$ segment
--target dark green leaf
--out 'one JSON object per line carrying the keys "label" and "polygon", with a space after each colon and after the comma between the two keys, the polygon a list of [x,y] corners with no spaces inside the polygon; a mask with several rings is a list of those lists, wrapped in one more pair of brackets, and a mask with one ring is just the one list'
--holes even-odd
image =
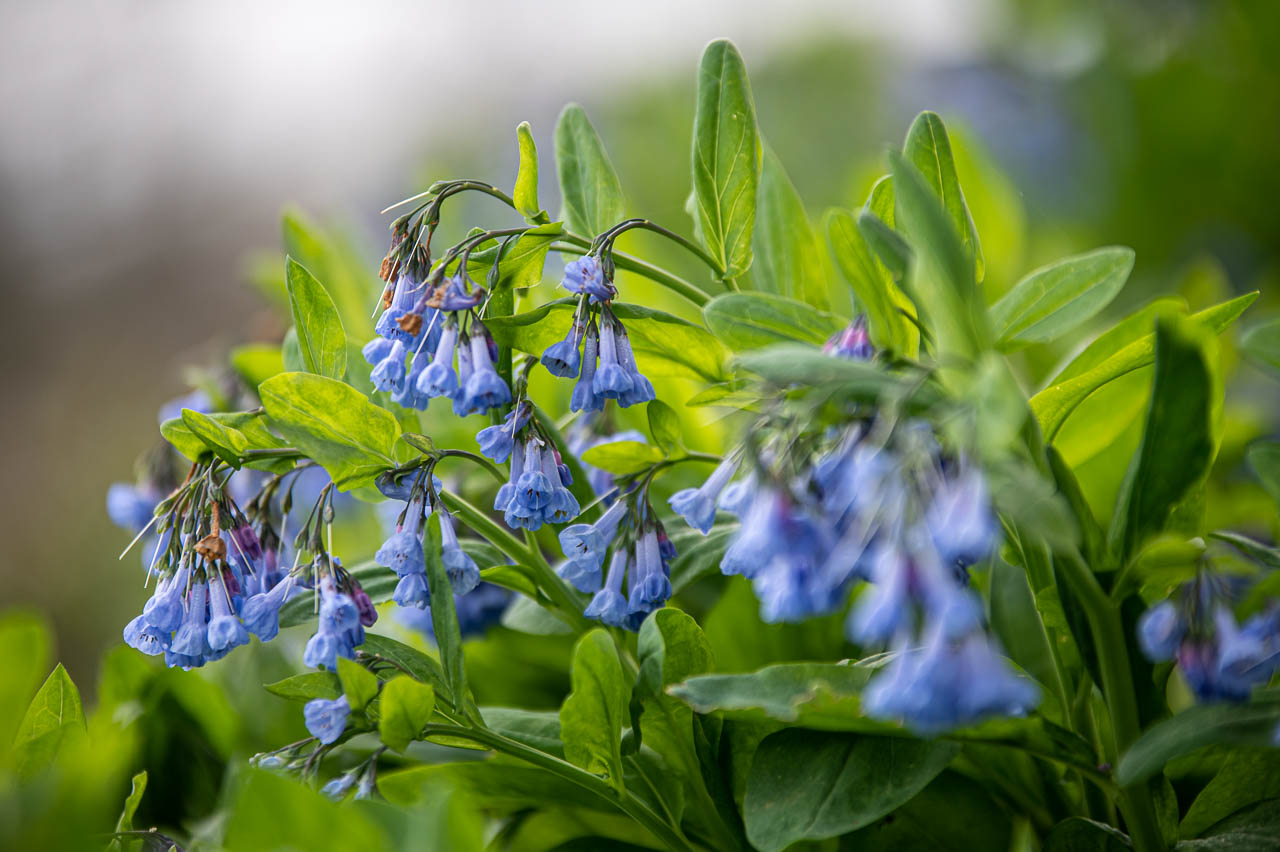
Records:
{"label": "dark green leaf", "polygon": [[1115,779],[1120,785],[1127,786],[1143,781],[1160,771],[1169,760],[1206,745],[1225,744],[1245,746],[1271,746],[1280,720],[1280,704],[1270,703],[1242,704],[1218,704],[1194,705],[1149,728],[1122,756],[1116,768]]}
{"label": "dark green leaf", "polygon": [[431,456],[435,455],[438,451],[433,440],[428,436],[416,433],[409,433],[407,432],[400,435],[400,439],[418,451],[425,455]]}
{"label": "dark green leaf", "polygon": [[1062,686],[1045,627],[1036,608],[1025,570],[1011,566],[1000,559],[994,559],[991,564],[990,587],[990,611],[991,625],[1011,659],[1037,679],[1047,690],[1058,696],[1062,695]]}
{"label": "dark green leaf", "polygon": [[418,738],[423,729],[430,719],[434,708],[434,692],[431,686],[406,676],[397,676],[387,681],[383,686],[379,702],[380,715],[378,725],[379,735],[383,743],[393,749],[403,752],[410,742]]}
{"label": "dark green leaf", "polygon": [[[1155,352],[1155,334],[1151,333],[1138,338],[1103,357],[1095,364],[1078,372],[1074,372],[1075,361],[1056,379],[1054,384],[1032,397],[1031,405],[1047,440],[1052,440],[1065,420],[1078,405],[1098,388],[1119,377],[1154,362]],[[1191,318],[1207,326],[1215,333],[1219,333],[1231,324],[1258,296],[1256,291],[1217,305],[1195,314]],[[1099,350],[1098,356],[1107,350],[1105,346]],[[1082,356],[1091,354],[1088,348]]]}
{"label": "dark green leaf", "polygon": [[[703,328],[667,313],[627,303],[613,303],[611,308],[626,328],[640,369],[649,376],[674,376],[708,382],[719,382],[725,380],[724,362],[728,352],[719,341]],[[563,339],[571,325],[576,303],[573,299],[564,299],[512,316],[486,318],[485,323],[499,343],[539,357],[547,347]]]}
{"label": "dark green leaf", "polygon": [[68,737],[86,733],[86,723],[78,690],[60,662],[43,684],[29,705],[13,742],[13,755],[15,767],[20,777],[29,777],[51,765],[63,743]]}
{"label": "dark green leaf", "polygon": [[396,640],[376,634],[366,633],[364,642],[358,650],[364,654],[374,655],[393,662],[399,668],[418,680],[433,686],[436,695],[449,700],[450,694],[446,685],[444,673],[439,662],[426,654]]}
{"label": "dark green leaf", "polygon": [[1275,318],[1249,328],[1242,336],[1240,343],[1242,352],[1254,362],[1275,372],[1280,373],[1280,318]]}
{"label": "dark green leaf", "polygon": [[568,761],[594,774],[606,776],[612,785],[621,791],[623,787],[621,744],[621,731],[627,717],[628,691],[613,641],[606,630],[596,629],[582,636],[575,647],[571,672],[572,691],[560,710],[561,735]]}
{"label": "dark green leaf", "polygon": [[853,734],[835,734],[790,728],[771,735],[761,743],[752,762],[745,800],[746,834],[753,845],[764,852],[777,852],[800,840],[816,840],[837,836],[870,824],[912,798],[946,767],[958,749],[947,743]]}
{"label": "dark green leaf", "polygon": [[1007,350],[1028,344],[1048,342],[1056,339],[1091,318],[1108,305],[1124,285],[1132,269],[1135,255],[1132,249],[1121,247],[1107,247],[1066,258],[1038,269],[1026,276],[989,309],[997,344]]}
{"label": "dark green leaf", "polygon": [[432,619],[432,629],[439,651],[449,695],[453,695],[455,708],[468,713],[472,709],[467,684],[461,637],[453,593],[442,558],[442,542],[440,526],[440,510],[432,513],[425,526],[423,543],[426,560],[426,570],[430,592],[430,608]]}
{"label": "dark green leaf", "polygon": [[889,155],[893,175],[897,222],[905,232],[914,251],[914,259],[907,280],[907,293],[921,314],[921,319],[933,332],[939,354],[945,360],[949,355],[970,359],[990,346],[990,336],[985,309],[976,291],[973,261],[937,195],[917,169],[892,150]]}
{"label": "dark green leaf", "polygon": [[909,129],[903,151],[905,158],[917,169],[940,200],[956,232],[960,237],[967,253],[972,257],[978,282],[984,277],[984,259],[977,232],[962,192],[949,139],[941,118],[935,112],[925,111],[918,115]]}
{"label": "dark green leaf", "polygon": [[903,314],[904,310],[914,314],[914,307],[890,274],[889,270],[877,259],[852,214],[847,211],[833,208],[826,213],[824,220],[829,242],[839,268],[852,288],[859,308],[867,313],[869,335],[876,348],[897,352],[906,357],[914,357],[918,354],[919,333],[914,324]]}
{"label": "dark green leaf", "polygon": [[750,269],[749,277],[754,289],[791,297],[812,308],[826,308],[828,303],[827,270],[820,243],[808,219],[803,202],[774,151],[765,144],[760,172],[753,243],[755,258]]}
{"label": "dark green leaf", "polygon": [[1208,330],[1182,318],[1172,317],[1157,321],[1155,337],[1155,379],[1142,442],[1127,475],[1109,533],[1109,546],[1122,565],[1148,538],[1163,529],[1171,511],[1193,487],[1207,475],[1216,452],[1218,439],[1213,410],[1222,393],[1221,380],[1216,367],[1216,345]]}
{"label": "dark green leaf", "polygon": [[338,657],[337,674],[343,691],[353,711],[362,711],[369,702],[378,695],[378,679],[366,667],[346,658]]}
{"label": "dark green leaf", "polygon": [[1215,776],[1198,794],[1181,823],[1180,829],[1182,836],[1193,837],[1239,810],[1259,801],[1280,797],[1280,751],[1273,748],[1233,750]]}
{"label": "dark green leaf", "polygon": [[391,413],[373,404],[360,392],[341,382],[308,373],[289,372],[278,375],[263,383],[259,389],[263,404],[275,430],[325,468],[339,487],[353,488],[368,483],[379,473],[395,465],[393,449],[400,432],[399,424]]}
{"label": "dark green leaf", "polygon": [[664,458],[663,451],[647,444],[635,441],[616,441],[595,446],[584,451],[581,456],[583,463],[617,475],[626,475],[643,471]]}
{"label": "dark green leaf", "polygon": [[694,120],[692,166],[696,226],[704,246],[719,265],[725,277],[734,278],[746,271],[752,263],[752,233],[756,209],[760,150],[754,105],[744,64],[736,48],[729,41],[717,40],[708,45],[702,56],[698,79],[697,107]]}
{"label": "dark green leaf", "polygon": [[286,282],[300,353],[308,371],[334,379],[342,379],[346,371],[347,355],[346,335],[337,308],[326,290],[310,271],[292,258],[286,257]]}
{"label": "dark green leaf", "polygon": [[538,203],[538,190],[539,168],[537,152],[529,123],[521,122],[517,127],[517,137],[519,153],[519,166],[513,193],[513,198],[516,207],[529,221],[537,221],[545,216]]}
{"label": "dark green leaf", "polygon": [[682,441],[681,426],[678,417],[672,408],[660,400],[655,399],[646,405],[646,413],[650,433],[656,446],[666,453],[670,453],[681,446]]}
{"label": "dark green leaf", "polygon": [[1012,828],[1007,812],[994,802],[979,784],[955,772],[945,771],[937,777],[907,804],[878,822],[851,835],[843,841],[845,848],[859,852],[971,852],[1017,848],[1010,843]]}
{"label": "dark green leaf", "polygon": [[821,344],[846,324],[841,318],[785,296],[763,293],[744,292],[724,294],[713,299],[703,307],[703,317],[708,328],[732,350],[754,349],[781,342],[803,342]]}
{"label": "dark green leaf", "polygon": [[584,236],[594,237],[620,221],[624,215],[624,205],[620,184],[603,144],[581,106],[569,104],[561,114],[555,128],[555,150],[563,207],[561,218],[570,230]]}
{"label": "dark green leaf", "polygon": [[1115,827],[1080,817],[1071,817],[1055,825],[1046,837],[1044,845],[1044,852],[1125,852],[1132,849],[1128,836]]}
{"label": "dark green leaf", "polygon": [[1176,849],[1182,852],[1274,852],[1280,832],[1280,798],[1272,798],[1250,806],[1223,820],[1205,831],[1198,839],[1179,843]]}
{"label": "dark green leaf", "polygon": [[266,684],[264,688],[270,693],[289,700],[308,701],[316,698],[333,699],[343,695],[342,685],[334,673],[325,671],[314,671],[292,676],[270,684]]}
{"label": "dark green leaf", "polygon": [[691,616],[672,606],[668,606],[654,612],[642,624],[638,639],[637,652],[640,669],[636,684],[636,692],[643,698],[663,696],[666,687],[710,670],[713,666],[712,651],[702,630]]}
{"label": "dark green leaf", "polygon": [[738,530],[737,524],[714,526],[706,536],[695,534],[676,543],[678,554],[671,567],[671,581],[674,594],[691,583],[705,576],[717,573],[725,550]]}
{"label": "dark green leaf", "polygon": [[749,674],[711,674],[692,677],[667,689],[670,694],[690,705],[697,712],[703,714],[721,712],[731,717],[752,720],[770,719],[820,729],[847,730],[855,724],[864,730],[888,729],[893,727],[861,718],[859,694],[873,671],[866,667],[826,663],[785,663],[770,666]]}
{"label": "dark green leaf", "polygon": [[481,707],[480,712],[486,726],[496,732],[549,754],[563,757],[564,747],[560,737],[560,723],[558,711],[537,711],[500,707]]}

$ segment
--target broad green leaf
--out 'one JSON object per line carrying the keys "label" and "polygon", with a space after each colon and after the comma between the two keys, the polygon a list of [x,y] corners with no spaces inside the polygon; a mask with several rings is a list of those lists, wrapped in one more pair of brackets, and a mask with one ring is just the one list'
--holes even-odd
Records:
{"label": "broad green leaf", "polygon": [[1273,748],[1245,748],[1232,751],[1217,773],[1195,798],[1180,825],[1180,834],[1185,837],[1193,837],[1239,810],[1259,801],[1280,797],[1280,751]]}
{"label": "broad green leaf", "polygon": [[[375,273],[377,266],[368,264],[368,258],[360,245],[336,229],[323,229],[309,219],[301,209],[289,208],[282,215],[282,235],[286,254],[307,268],[320,281],[337,308],[347,340],[363,342],[372,334],[374,319],[370,312],[384,286]],[[281,281],[283,294],[287,296],[287,282]]]}
{"label": "broad green leaf", "polygon": [[1121,757],[1115,770],[1115,780],[1122,786],[1128,786],[1145,780],[1160,771],[1170,760],[1206,745],[1225,744],[1241,746],[1273,746],[1276,728],[1280,723],[1280,703],[1246,704],[1223,703],[1195,705],[1151,726],[1129,748]]}
{"label": "broad green leaf", "polygon": [[[813,346],[782,343],[736,356],[734,361],[740,368],[758,375],[772,384],[782,387],[793,385],[816,388],[874,402],[884,393],[906,392],[907,387],[900,378],[872,364],[828,355]],[[912,382],[917,399],[922,403],[937,397],[937,389]]]}
{"label": "broad green leaf", "polygon": [[[184,408],[180,417],[170,419],[161,424],[161,434],[174,448],[194,462],[211,452],[239,469],[245,450],[281,448],[285,443],[266,428],[266,419],[261,412],[218,412],[207,415]],[[290,469],[294,463],[291,459],[256,459],[248,463],[250,467],[278,472]]]}
{"label": "broad green leaf", "polygon": [[[624,324],[641,371],[650,376],[671,376],[707,382],[719,382],[728,378],[723,367],[728,352],[719,341],[704,329],[670,314],[636,305],[614,302],[610,308]],[[549,303],[532,310],[509,316],[486,318],[485,324],[499,343],[517,350],[539,356],[551,345],[563,339],[569,330],[576,305],[574,298]]]}
{"label": "broad green leaf", "polygon": [[469,713],[473,708],[468,690],[461,637],[453,593],[442,557],[442,539],[440,527],[440,511],[436,510],[427,521],[424,532],[424,545],[432,621],[432,629],[437,645],[449,694],[453,696],[455,708]]}
{"label": "broad green leaf", "polygon": [[564,747],[560,737],[560,723],[558,711],[535,711],[503,707],[481,707],[480,712],[485,725],[492,730],[549,754],[563,757]]}
{"label": "broad green leaf", "polygon": [[866,826],[910,800],[946,767],[959,748],[948,743],[856,734],[837,734],[790,728],[773,734],[761,742],[752,762],[744,805],[746,832],[751,844],[764,852],[779,852],[797,841],[828,839]]}
{"label": "broad green leaf", "polygon": [[378,695],[378,679],[369,669],[351,660],[338,657],[337,674],[343,691],[353,711],[362,711],[368,703]]}
{"label": "broad green leaf", "polygon": [[1045,838],[1044,852],[1125,852],[1132,849],[1128,836],[1118,829],[1106,824],[1081,817],[1071,817],[1056,824]]}
{"label": "broad green leaf", "polygon": [[601,140],[581,106],[570,104],[561,113],[555,129],[555,149],[558,175],[563,205],[562,219],[570,231],[590,239],[622,221],[625,210],[620,183]]}
{"label": "broad green leaf", "polygon": [[610,783],[621,792],[623,788],[621,730],[627,718],[628,690],[612,637],[603,629],[594,629],[580,639],[574,649],[571,673],[572,691],[560,710],[561,737],[564,743],[566,760],[594,774],[607,776]]}
{"label": "broad green leaf", "polygon": [[[552,242],[564,232],[560,222],[551,222],[533,228],[511,241],[505,241],[488,247],[471,255],[468,264],[468,273],[479,280],[485,280],[501,297],[502,291],[532,287],[541,283],[547,253]],[[497,280],[492,279],[491,270],[496,257],[499,265]]]}
{"label": "broad green leaf", "polygon": [[411,741],[417,739],[430,719],[434,708],[434,692],[431,686],[420,682],[410,677],[401,675],[388,680],[383,687],[379,702],[379,735],[383,743],[395,750],[403,752]]}
{"label": "broad green leaf", "polygon": [[280,346],[269,344],[247,344],[234,348],[228,356],[232,367],[249,386],[255,388],[263,381],[285,370]]}
{"label": "broad green leaf", "polygon": [[[421,765],[408,769],[378,774],[378,789],[392,803],[402,806],[411,805],[421,800],[420,791],[424,784],[436,779],[446,782],[448,787],[468,794],[483,802],[486,809],[504,812],[527,810],[531,805],[586,808],[595,811],[616,812],[615,806],[607,800],[592,794],[573,782],[539,768],[507,759],[494,759],[435,765]],[[430,847],[445,850],[452,852],[452,847]]]}
{"label": "broad green leaf", "polygon": [[971,852],[1020,848],[1010,843],[1013,832],[1008,811],[996,803],[980,784],[958,773],[949,770],[942,773],[905,805],[877,822],[842,839],[845,848],[859,852]]}
{"label": "broad green leaf", "polygon": [[343,694],[342,684],[334,673],[326,671],[314,671],[295,675],[264,686],[267,691],[282,698],[297,701],[307,701],[318,698],[335,699]]}
{"label": "broad green leaf", "polygon": [[391,845],[384,826],[359,802],[356,806],[340,805],[295,780],[266,771],[249,768],[237,772],[227,809],[224,839],[218,846],[230,852],[253,852],[270,849],[389,849]]}
{"label": "broad green leaf", "polygon": [[781,342],[804,342],[821,344],[846,324],[841,318],[785,296],[766,293],[741,292],[724,294],[713,299],[703,307],[703,317],[708,328],[729,348],[736,351],[758,348]]}
{"label": "broad green leaf", "polygon": [[309,270],[291,257],[286,257],[286,282],[300,353],[308,371],[334,379],[342,379],[346,371],[347,355],[346,335],[337,309],[325,288]]}
{"label": "broad green leaf", "polygon": [[860,706],[859,693],[870,677],[871,668],[829,663],[785,663],[769,666],[751,674],[709,674],[692,677],[668,688],[668,692],[702,714],[720,712],[732,717],[755,721],[768,719],[820,729],[849,730],[849,725],[858,722],[866,729],[891,727],[859,718]]}
{"label": "broad green leaf", "polygon": [[907,279],[907,293],[918,309],[921,319],[933,332],[938,353],[943,360],[952,357],[971,359],[991,345],[985,308],[977,294],[973,260],[938,197],[915,166],[891,150],[889,157],[892,169],[897,222],[907,236],[915,255]]}
{"label": "broad green leaf", "polygon": [[753,222],[756,214],[760,151],[754,104],[743,60],[733,44],[725,40],[712,41],[703,54],[699,71],[692,154],[692,166],[696,228],[706,249],[719,265],[725,278],[735,278],[751,267]]}
{"label": "broad green leaf", "polygon": [[1000,559],[993,559],[991,565],[990,588],[990,618],[992,627],[1011,659],[1037,679],[1046,691],[1062,697],[1062,687],[1046,631],[1035,604],[1035,600],[1024,569],[1012,566]]}
{"label": "broad green leaf", "polygon": [[693,534],[682,537],[672,536],[678,552],[676,560],[671,565],[671,579],[673,594],[702,577],[718,573],[723,554],[738,531],[738,524],[715,525],[705,537],[695,530],[689,530]]}
{"label": "broad green leaf", "polygon": [[1202,833],[1198,839],[1180,842],[1177,847],[1178,852],[1272,852],[1280,835],[1280,798],[1273,798],[1256,803],[1217,823]]}
{"label": "broad green leaf", "polygon": [[1209,533],[1211,537],[1225,542],[1233,546],[1251,559],[1273,570],[1280,570],[1280,548],[1267,546],[1248,537],[1231,531],[1220,530]]}
{"label": "broad green leaf", "polygon": [[443,669],[438,661],[424,653],[396,640],[376,634],[366,633],[364,642],[358,650],[362,653],[379,656],[393,662],[417,680],[433,685],[436,697],[442,697],[451,703],[450,694],[446,685]]}
{"label": "broad green leaf", "polygon": [[650,433],[656,446],[664,452],[669,453],[678,448],[682,442],[682,432],[679,417],[671,407],[660,400],[655,399],[646,405],[646,415]]}
{"label": "broad green leaf", "polygon": [[713,653],[702,630],[691,616],[674,607],[668,606],[654,612],[644,621],[639,632],[637,651],[640,670],[636,681],[636,692],[643,698],[662,696],[667,685],[678,683],[710,670],[713,666]]}
{"label": "broad green leaf", "polygon": [[[1039,421],[1046,440],[1052,441],[1064,421],[1081,402],[1100,387],[1121,376],[1155,362],[1155,334],[1149,333],[1129,342],[1090,366],[1076,368],[1075,361],[1058,376],[1053,385],[1041,391],[1031,398],[1032,411]],[[1193,314],[1191,318],[1205,325],[1215,333],[1219,333],[1231,324],[1259,294],[1255,291]],[[1080,356],[1089,355],[1091,347]],[[1108,347],[1100,347],[1099,355]]]}
{"label": "broad green leaf", "polygon": [[30,777],[51,765],[66,737],[86,733],[86,723],[78,690],[60,662],[43,684],[27,708],[13,743],[13,755],[15,767],[20,777]]}
{"label": "broad green leaf", "polygon": [[975,226],[962,192],[949,139],[941,118],[935,112],[925,111],[918,115],[909,129],[904,145],[903,154],[925,179],[932,190],[939,198],[956,232],[960,237],[967,253],[972,257],[977,281],[984,278],[984,263],[982,250]]}
{"label": "broad green leaf", "polygon": [[[115,829],[117,833],[134,831],[133,820],[147,787],[148,774],[145,770],[134,775],[131,782],[131,790],[124,803]],[[116,838],[109,849],[125,849],[130,847],[127,841],[121,838]]]}
{"label": "broad green leaf", "polygon": [[1164,298],[1154,300],[1109,328],[1090,343],[1049,381],[1049,385],[1058,384],[1088,371],[1102,363],[1128,345],[1150,334],[1158,318],[1188,313],[1187,303],[1182,298]]}
{"label": "broad green leaf", "polygon": [[1109,532],[1109,546],[1122,565],[1148,538],[1163,529],[1171,511],[1191,489],[1207,475],[1217,451],[1218,431],[1212,412],[1223,391],[1216,361],[1216,343],[1208,330],[1188,320],[1174,317],[1158,321],[1155,334],[1155,378],[1142,443],[1127,475]]}
{"label": "broad green leaf", "polygon": [[1038,269],[1023,278],[989,309],[993,330],[999,346],[1007,350],[1034,343],[1042,343],[1054,340],[1091,318],[1108,305],[1124,285],[1132,269],[1135,255],[1132,249],[1121,247],[1107,247],[1066,258]]}
{"label": "broad green leaf", "polygon": [[189,409],[183,409],[180,417],[186,426],[207,448],[224,461],[236,468],[240,467],[240,459],[248,448],[248,442],[243,433],[236,429],[225,425],[200,412]]}
{"label": "broad green leaf", "polygon": [[584,463],[616,475],[628,475],[645,470],[665,457],[663,451],[657,447],[635,441],[616,441],[589,448],[582,453],[582,459]]}
{"label": "broad green leaf", "polygon": [[40,684],[40,675],[47,670],[50,655],[51,631],[44,617],[24,610],[15,610],[0,615],[0,647],[21,649],[21,653],[12,653],[0,657],[0,767],[8,756],[8,747],[14,740],[16,732],[30,700]]}
{"label": "broad green leaf", "polygon": [[1251,445],[1246,452],[1247,463],[1259,480],[1263,487],[1274,500],[1280,503],[1280,442],[1273,442],[1263,441]]}
{"label": "broad green leaf", "polygon": [[399,424],[390,412],[373,404],[360,392],[339,381],[308,373],[291,372],[280,374],[263,383],[258,389],[272,426],[289,442],[325,468],[338,486],[350,489],[368,483],[378,474],[395,465],[393,449],[400,432]]}
{"label": "broad green leaf", "polygon": [[513,200],[518,211],[531,221],[536,221],[546,216],[538,202],[538,190],[539,168],[537,150],[528,121],[517,125],[517,138],[519,153],[519,166],[513,193]]}
{"label": "broad green leaf", "polygon": [[833,208],[827,211],[824,220],[829,242],[839,268],[853,290],[859,309],[866,312],[868,319],[868,332],[876,348],[897,352],[908,358],[918,355],[919,331],[903,313],[905,309],[914,313],[910,301],[895,282],[889,271],[874,254],[852,214],[845,210]]}
{"label": "broad green leaf", "polygon": [[1280,318],[1276,318],[1251,327],[1241,336],[1240,345],[1244,354],[1256,363],[1280,374]]}
{"label": "broad green leaf", "polygon": [[809,221],[803,202],[774,151],[768,145],[764,145],[759,181],[753,243],[755,258],[750,268],[749,279],[754,289],[790,297],[813,309],[825,309],[828,305],[827,271],[820,243]]}

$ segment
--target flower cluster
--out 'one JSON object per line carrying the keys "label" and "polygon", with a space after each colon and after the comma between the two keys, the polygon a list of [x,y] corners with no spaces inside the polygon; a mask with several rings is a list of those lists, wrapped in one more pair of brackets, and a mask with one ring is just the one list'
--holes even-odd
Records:
{"label": "flower cluster", "polygon": [[572,477],[554,444],[533,419],[533,405],[526,399],[517,404],[502,423],[481,430],[476,437],[482,452],[496,462],[511,461],[509,480],[500,487],[494,500],[494,510],[502,513],[506,524],[513,529],[537,530],[545,523],[566,523],[579,515],[580,505],[568,487],[572,484]]}
{"label": "flower cluster", "polygon": [[742,520],[721,562],[721,571],[751,579],[766,622],[794,621],[843,609],[855,583],[868,581],[851,609],[846,629],[854,642],[893,649],[891,660],[862,697],[866,712],[873,717],[901,720],[920,732],[936,732],[990,716],[1023,714],[1039,700],[1036,685],[1016,675],[985,631],[980,597],[968,586],[967,566],[986,558],[999,539],[985,480],[979,470],[945,457],[926,424],[906,421],[878,439],[874,429],[856,423],[804,454],[795,448],[800,442],[763,450],[748,475],[730,484],[739,464],[731,454],[700,488],[677,492],[670,504],[691,526],[707,534],[719,509]]}
{"label": "flower cluster", "polygon": [[[574,524],[561,531],[559,539],[567,561],[558,569],[558,573],[580,591],[594,594],[583,614],[611,626],[637,631],[648,614],[663,606],[671,596],[670,563],[678,554],[644,498],[635,494],[617,498],[594,524]],[[603,572],[606,557],[609,562],[607,573]]]}
{"label": "flower cluster", "polygon": [[542,364],[555,376],[578,379],[571,394],[571,411],[601,411],[607,400],[614,400],[624,408],[656,399],[653,385],[638,369],[627,332],[608,304],[617,291],[606,278],[599,258],[588,255],[567,264],[562,286],[580,296],[571,326],[564,340],[550,346],[541,357]]}
{"label": "flower cluster", "polygon": [[441,539],[440,556],[456,598],[466,595],[480,584],[480,572],[472,557],[463,550],[458,540],[453,517],[439,502],[440,483],[433,475],[428,482],[424,468],[417,474],[399,481],[386,476],[380,479],[378,485],[384,496],[406,501],[394,531],[383,543],[375,555],[375,562],[394,571],[400,578],[392,598],[401,607],[423,610],[430,605],[430,589],[426,573],[426,553],[424,547],[424,537],[427,520],[436,505]]}
{"label": "flower cluster", "polygon": [[1226,578],[1204,572],[1180,587],[1171,598],[1158,603],[1143,614],[1138,623],[1138,639],[1144,654],[1153,662],[1175,661],[1179,670],[1198,699],[1205,701],[1220,700],[1240,701],[1248,698],[1254,687],[1267,683],[1280,669],[1280,607],[1272,605],[1239,623],[1231,609],[1232,588]]}
{"label": "flower cluster", "polygon": [[465,274],[459,273],[432,287],[429,279],[418,279],[406,270],[384,294],[384,310],[375,327],[377,336],[364,346],[363,354],[372,367],[371,380],[377,390],[389,392],[393,400],[407,408],[425,410],[431,398],[444,397],[451,399],[454,413],[461,416],[488,411],[511,403],[511,390],[493,365],[498,357],[497,345],[474,311],[486,295],[483,288],[471,288]]}

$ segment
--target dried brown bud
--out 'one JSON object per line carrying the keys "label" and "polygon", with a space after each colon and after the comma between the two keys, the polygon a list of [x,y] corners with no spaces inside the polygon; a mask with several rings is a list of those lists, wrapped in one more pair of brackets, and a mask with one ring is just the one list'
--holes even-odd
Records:
{"label": "dried brown bud", "polygon": [[194,545],[195,552],[206,560],[212,562],[220,561],[225,558],[226,550],[225,544],[218,534],[209,534]]}
{"label": "dried brown bud", "polygon": [[393,292],[394,288],[389,285],[382,292],[381,302],[383,309],[387,309],[391,306],[393,299]]}
{"label": "dried brown bud", "polygon": [[396,319],[396,321],[401,330],[415,337],[422,328],[423,318],[420,314],[414,313],[408,313]]}

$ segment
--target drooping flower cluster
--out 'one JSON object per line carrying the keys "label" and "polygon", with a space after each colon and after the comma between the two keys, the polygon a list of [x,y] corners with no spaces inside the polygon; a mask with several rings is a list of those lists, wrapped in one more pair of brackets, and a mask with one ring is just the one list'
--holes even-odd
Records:
{"label": "drooping flower cluster", "polygon": [[[663,606],[671,596],[670,563],[678,554],[645,499],[636,494],[620,495],[594,524],[574,524],[561,531],[559,538],[566,560],[557,573],[580,591],[594,594],[583,614],[611,626],[637,631],[649,613]],[[602,571],[607,557],[609,562],[607,572]]]}
{"label": "drooping flower cluster", "polygon": [[1228,579],[1205,571],[1180,587],[1172,596],[1147,610],[1138,622],[1138,639],[1144,654],[1153,662],[1173,661],[1198,699],[1204,701],[1222,700],[1239,701],[1247,699],[1255,687],[1267,683],[1280,669],[1280,607],[1273,604],[1239,623],[1231,607],[1232,589]]}
{"label": "drooping flower cluster", "polygon": [[563,340],[549,347],[541,357],[542,364],[555,376],[578,379],[571,394],[571,411],[601,411],[607,400],[615,400],[622,408],[648,402],[657,398],[652,384],[638,369],[627,332],[609,305],[617,290],[606,278],[599,258],[588,255],[567,264],[562,286],[580,296],[569,331]]}
{"label": "drooping flower cluster", "polygon": [[440,481],[432,477],[429,488],[425,476],[421,472],[398,481],[384,476],[377,483],[385,497],[405,500],[405,506],[397,522],[395,531],[383,543],[375,555],[375,562],[393,570],[400,578],[392,598],[401,607],[423,610],[429,606],[431,593],[426,572],[425,526],[436,502],[435,513],[438,518],[441,542],[440,558],[445,568],[455,599],[467,595],[480,584],[480,571],[474,560],[460,545],[452,516],[439,502]]}
{"label": "drooping flower cluster", "polygon": [[580,505],[569,488],[573,479],[554,444],[534,420],[532,404],[526,399],[517,404],[502,423],[481,430],[476,436],[482,452],[497,462],[511,461],[509,481],[500,487],[494,500],[494,510],[502,513],[506,524],[513,529],[537,530],[545,523],[566,523],[579,515]]}
{"label": "drooping flower cluster", "polygon": [[1016,675],[985,630],[980,598],[968,585],[967,566],[986,558],[998,541],[998,529],[983,475],[977,469],[944,456],[926,423],[899,423],[886,437],[858,422],[835,435],[825,435],[814,450],[802,453],[799,440],[764,449],[746,476],[729,485],[739,463],[730,455],[700,488],[684,490],[671,497],[671,507],[692,526],[707,533],[719,510],[740,516],[740,526],[724,555],[720,569],[752,580],[765,622],[794,621],[843,609],[857,583],[867,582],[853,604],[846,627],[852,641],[892,649],[892,659],[865,691],[862,704],[870,717],[901,720],[921,733],[931,733],[997,715],[1021,715],[1037,703],[1039,691],[1032,682]]}

